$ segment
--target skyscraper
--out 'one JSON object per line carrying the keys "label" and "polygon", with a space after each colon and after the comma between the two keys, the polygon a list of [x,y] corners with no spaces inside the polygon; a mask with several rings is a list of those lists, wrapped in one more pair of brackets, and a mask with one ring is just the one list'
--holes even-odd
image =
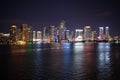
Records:
{"label": "skyscraper", "polygon": [[21,27],[18,27],[17,30],[17,35],[18,41],[22,41],[22,32]]}
{"label": "skyscraper", "polygon": [[33,41],[36,41],[36,31],[33,31]]}
{"label": "skyscraper", "polygon": [[50,41],[53,42],[55,41],[55,26],[50,26]]}
{"label": "skyscraper", "polygon": [[[42,32],[41,31],[37,31],[37,36],[36,41],[41,42],[42,42]],[[35,34],[34,35],[35,37]]]}
{"label": "skyscraper", "polygon": [[74,42],[73,41],[75,40],[74,31],[71,31],[70,34],[70,41]]}
{"label": "skyscraper", "polygon": [[105,26],[105,40],[107,40],[107,42],[110,38],[109,29],[108,25],[106,28]]}
{"label": "skyscraper", "polygon": [[91,40],[94,41],[96,41],[98,36],[97,37],[97,32],[96,31],[92,31],[92,36]]}
{"label": "skyscraper", "polygon": [[84,40],[87,41],[91,40],[91,27],[89,26],[85,26],[84,31]]}
{"label": "skyscraper", "polygon": [[65,21],[63,21],[60,23],[59,30],[59,38],[61,43],[61,40],[65,40],[65,32],[66,28],[65,25]]}
{"label": "skyscraper", "polygon": [[32,28],[33,27],[29,26],[27,32],[27,40],[28,42],[33,40],[33,32],[32,34],[33,30],[32,32]]}
{"label": "skyscraper", "polygon": [[17,26],[16,25],[12,25],[10,28],[10,42],[12,43],[16,43],[17,39]]}
{"label": "skyscraper", "polygon": [[105,40],[104,39],[104,27],[99,27],[99,35],[98,39],[101,41]]}
{"label": "skyscraper", "polygon": [[65,33],[65,39],[69,41],[70,41],[70,30],[66,30]]}
{"label": "skyscraper", "polygon": [[43,42],[48,43],[48,39],[49,35],[48,31],[46,27],[44,27],[43,30]]}
{"label": "skyscraper", "polygon": [[27,42],[32,41],[32,27],[29,27],[28,24],[22,24],[21,29],[22,27],[22,41],[23,41]]}
{"label": "skyscraper", "polygon": [[26,24],[22,24],[21,28],[22,26],[22,41],[26,41],[27,39],[27,33],[28,25]]}
{"label": "skyscraper", "polygon": [[83,41],[83,29],[76,29],[75,32],[76,30],[75,35],[75,41]]}

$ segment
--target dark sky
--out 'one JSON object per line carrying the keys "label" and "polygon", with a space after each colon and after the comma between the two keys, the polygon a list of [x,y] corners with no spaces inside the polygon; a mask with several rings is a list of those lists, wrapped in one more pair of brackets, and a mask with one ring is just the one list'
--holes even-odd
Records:
{"label": "dark sky", "polygon": [[61,20],[65,20],[66,22],[66,27],[71,30],[75,29],[76,28],[84,28],[84,26],[89,25],[93,28],[91,29],[98,31],[98,27],[103,26],[103,27],[108,26],[110,27],[111,34],[114,35],[119,35],[120,33],[120,27],[119,29],[120,20],[119,16],[120,12],[119,6],[119,2],[116,2],[117,0],[78,0],[1,0],[0,3],[0,32],[8,33],[9,32],[9,28],[12,24],[16,24],[18,26],[24,23],[26,23],[33,26],[34,30],[42,30],[44,26],[46,26],[55,25],[55,26],[59,25],[59,24]]}

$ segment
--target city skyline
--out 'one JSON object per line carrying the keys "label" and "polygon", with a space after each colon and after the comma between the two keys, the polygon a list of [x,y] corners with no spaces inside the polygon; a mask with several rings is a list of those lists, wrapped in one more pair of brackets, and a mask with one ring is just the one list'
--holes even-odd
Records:
{"label": "city skyline", "polygon": [[74,30],[71,31],[70,29],[65,26],[65,22],[66,21],[62,20],[59,25],[60,26],[52,26],[54,25],[47,27],[45,27],[41,30],[34,30],[31,25],[25,24],[21,24],[21,26],[12,25],[9,29],[9,33],[8,34],[0,33],[0,41],[3,45],[3,43],[7,44],[5,43],[14,44],[24,44],[22,43],[27,44],[32,42],[35,43],[33,42],[48,43],[64,43],[69,42],[67,43],[72,42],[114,42],[112,41],[118,42],[120,40],[119,37],[120,36],[116,36],[112,37],[110,33],[112,33],[108,30],[110,29],[109,26],[103,27],[99,27],[99,31],[93,30],[91,26],[88,25],[83,28],[78,28]]}
{"label": "city skyline", "polygon": [[82,0],[56,0],[40,0],[32,1],[34,0],[26,1],[19,1],[11,0],[13,1],[3,0],[5,1],[1,1],[0,10],[1,10],[0,17],[0,25],[1,27],[0,32],[8,33],[9,31],[7,30],[10,26],[14,24],[19,26],[20,25],[24,23],[32,25],[35,30],[42,30],[44,26],[56,25],[56,26],[60,24],[58,24],[61,20],[65,20],[66,22],[66,27],[67,27],[71,30],[78,28],[84,28],[84,26],[89,25],[95,30],[98,30],[98,26],[99,27],[109,26],[112,31],[111,34],[115,35],[119,35],[120,30],[119,27],[119,20],[120,22],[119,15],[120,11],[118,6],[118,2],[106,0],[99,0],[94,1]]}
{"label": "city skyline", "polygon": [[[34,27],[32,25],[28,24],[25,23],[25,24],[24,23],[19,25],[14,24],[9,26],[7,29],[9,31],[7,33],[5,32],[0,32],[1,33],[5,33],[6,35],[8,33],[9,35],[10,31],[11,30],[9,30],[11,26],[17,26],[15,27],[19,28],[23,25],[27,25],[28,26],[32,28],[32,31],[41,31],[43,33],[44,32],[44,28],[50,29],[51,27],[55,27],[56,28],[60,27],[60,26],[62,22],[62,21],[66,21],[64,20],[61,20],[61,22],[59,22],[59,25],[53,25],[45,26],[40,29],[36,29],[38,30],[34,29]],[[75,33],[77,29],[79,30],[80,29],[81,31],[81,28],[83,32],[85,32],[84,28],[87,26],[89,27],[90,26],[91,27],[91,31],[96,31],[97,33],[98,34],[99,34],[99,30],[101,30],[98,28],[102,27],[103,29],[104,36],[106,34],[105,29],[106,31],[106,27],[112,28],[108,26],[98,26],[97,29],[94,29],[91,25],[84,25],[86,26],[76,28],[74,27],[75,28],[71,30],[70,28],[66,26],[66,22],[64,24],[64,27],[66,27],[66,30],[69,30],[74,32]],[[114,37],[112,33],[111,34],[112,30],[110,29],[109,28],[110,34],[111,35],[109,36]],[[118,36],[120,35],[116,35],[114,36]]]}

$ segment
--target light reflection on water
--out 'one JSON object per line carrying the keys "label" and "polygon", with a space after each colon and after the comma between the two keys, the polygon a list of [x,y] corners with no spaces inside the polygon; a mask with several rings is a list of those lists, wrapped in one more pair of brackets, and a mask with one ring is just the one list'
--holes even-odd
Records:
{"label": "light reflection on water", "polygon": [[[110,58],[110,43],[99,43],[98,46],[98,69],[99,73],[98,76],[99,74],[99,79],[104,79],[102,78],[107,79],[109,79],[107,78],[111,76],[110,75],[111,67],[110,69],[111,66],[110,61],[111,63]],[[103,72],[104,72],[104,73],[103,74]],[[104,76],[105,75],[107,76]]]}
{"label": "light reflection on water", "polygon": [[[16,79],[19,77],[20,79],[24,79],[43,80],[67,80],[115,80],[115,77],[119,78],[119,72],[120,62],[118,62],[120,59],[120,46],[115,44],[107,43],[91,43],[87,42],[89,43],[60,43],[44,44],[38,43],[38,44],[23,46],[25,47],[11,46],[5,48],[8,50],[8,54],[7,58],[6,55],[2,55],[1,60],[2,61],[6,60],[5,61],[5,62],[0,63],[0,65],[3,65],[6,73],[7,71],[9,75],[5,75],[10,79]],[[0,51],[2,51],[2,53],[5,53],[1,48]],[[6,65],[11,68],[7,68],[6,70]],[[23,75],[25,76],[20,76]]]}

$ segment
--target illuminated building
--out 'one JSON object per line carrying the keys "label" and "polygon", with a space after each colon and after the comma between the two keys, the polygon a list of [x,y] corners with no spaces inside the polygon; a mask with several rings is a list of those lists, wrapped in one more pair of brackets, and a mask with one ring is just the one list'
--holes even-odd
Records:
{"label": "illuminated building", "polygon": [[118,36],[114,36],[113,40],[114,40],[115,43],[120,43],[120,37]]}
{"label": "illuminated building", "polygon": [[32,28],[33,27],[29,26],[27,32],[27,37],[26,35],[27,39],[28,42],[33,40],[33,35],[32,31],[33,33]]}
{"label": "illuminated building", "polygon": [[99,27],[99,35],[98,39],[101,41],[105,40],[104,39],[104,27]]}
{"label": "illuminated building", "polygon": [[50,38],[48,30],[45,26],[43,29],[43,42],[46,43],[50,42]]}
{"label": "illuminated building", "polygon": [[9,42],[9,40],[10,34],[8,34],[0,33],[0,44],[8,44]]}
{"label": "illuminated building", "polygon": [[110,37],[109,31],[109,27],[105,27],[105,40],[109,41]]}
{"label": "illuminated building", "polygon": [[54,28],[54,38],[55,42],[58,42],[59,32],[58,28]]}
{"label": "illuminated building", "polygon": [[57,38],[57,42],[60,42],[61,41],[60,36],[60,31],[58,27],[56,31],[57,36],[56,40]]}
{"label": "illuminated building", "polygon": [[94,41],[97,40],[97,32],[96,31],[92,31],[92,39],[90,40]]}
{"label": "illuminated building", "polygon": [[33,41],[36,41],[36,31],[33,31]]}
{"label": "illuminated building", "polygon": [[65,21],[63,21],[60,23],[59,32],[59,36],[60,42],[63,40],[65,40],[65,32],[66,28],[65,25]]}
{"label": "illuminated building", "polygon": [[83,41],[83,29],[76,29],[75,32],[75,41]]}
{"label": "illuminated building", "polygon": [[54,35],[55,31],[55,26],[49,26],[51,27],[50,32],[50,42],[54,42],[55,40],[55,33]]}
{"label": "illuminated building", "polygon": [[26,24],[22,24],[21,28],[22,26],[22,41],[26,41],[27,39],[27,33],[28,25]]}
{"label": "illuminated building", "polygon": [[71,43],[73,40],[74,42],[74,37],[75,39],[74,35],[74,31],[71,31],[70,38]]}
{"label": "illuminated building", "polygon": [[60,24],[61,29],[62,28],[65,27],[65,21],[63,19]]}
{"label": "illuminated building", "polygon": [[30,25],[30,27],[26,24],[22,24],[21,28],[22,32],[21,34],[22,36],[22,41],[23,41],[27,42],[32,41],[32,27]]}
{"label": "illuminated building", "polygon": [[10,28],[10,43],[12,43],[16,44],[17,38],[17,29],[16,25],[12,25]]}
{"label": "illuminated building", "polygon": [[[41,42],[42,42],[42,32],[41,31],[37,31],[37,36],[36,41]],[[35,34],[34,35],[35,37]]]}
{"label": "illuminated building", "polygon": [[47,42],[48,41],[47,34],[47,30],[45,26],[43,29],[43,42]]}
{"label": "illuminated building", "polygon": [[84,40],[87,41],[91,40],[91,27],[89,26],[85,26],[84,31]]}
{"label": "illuminated building", "polygon": [[116,40],[116,41],[120,39],[119,36],[114,36],[114,40]]}
{"label": "illuminated building", "polygon": [[3,36],[8,37],[11,35],[9,34],[3,34]]}
{"label": "illuminated building", "polygon": [[46,27],[44,27],[43,30],[43,39],[47,36],[46,33]]}
{"label": "illuminated building", "polygon": [[18,41],[21,41],[22,39],[22,32],[21,27],[18,27],[17,31],[17,35]]}
{"label": "illuminated building", "polygon": [[66,30],[65,33],[65,39],[69,41],[70,41],[70,30]]}

